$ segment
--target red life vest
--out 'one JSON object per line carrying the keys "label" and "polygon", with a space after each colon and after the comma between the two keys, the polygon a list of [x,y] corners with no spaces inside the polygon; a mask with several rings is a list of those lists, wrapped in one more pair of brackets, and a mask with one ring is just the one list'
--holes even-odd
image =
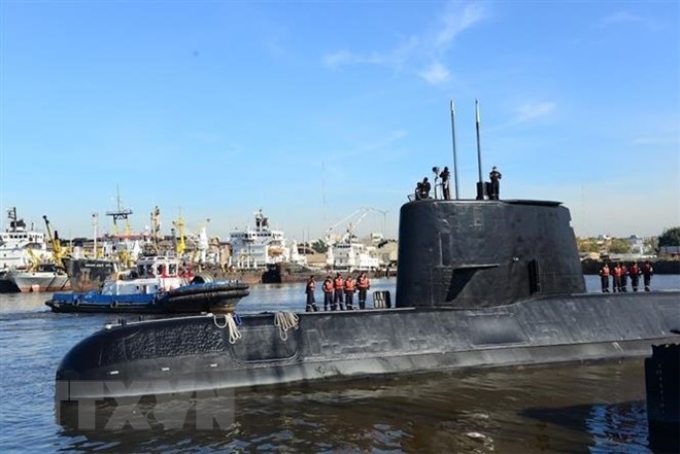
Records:
{"label": "red life vest", "polygon": [[610,270],[608,266],[606,264],[604,267],[600,269],[600,275],[604,277],[609,277],[610,273]]}
{"label": "red life vest", "polygon": [[344,285],[344,282],[342,278],[340,277],[336,277],[334,281],[334,286],[336,290],[340,290],[343,289]]}
{"label": "red life vest", "polygon": [[358,282],[358,288],[362,290],[365,290],[369,288],[369,281],[367,277],[359,277]]}
{"label": "red life vest", "polygon": [[345,291],[348,292],[354,292],[355,290],[355,283],[353,279],[349,278],[345,281]]}
{"label": "red life vest", "polygon": [[333,291],[333,284],[331,280],[325,280],[323,286],[323,291],[327,293],[329,293]]}

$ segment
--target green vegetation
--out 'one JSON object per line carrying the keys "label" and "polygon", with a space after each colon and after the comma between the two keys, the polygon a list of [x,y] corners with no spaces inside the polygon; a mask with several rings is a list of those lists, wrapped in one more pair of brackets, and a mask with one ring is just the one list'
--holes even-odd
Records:
{"label": "green vegetation", "polygon": [[579,253],[599,253],[602,247],[595,239],[590,238],[577,238],[577,242],[578,248]]}
{"label": "green vegetation", "polygon": [[673,227],[675,228],[670,228],[666,230],[659,236],[658,241],[658,247],[667,246],[680,246],[680,227]]}
{"label": "green vegetation", "polygon": [[315,252],[320,253],[326,253],[328,249],[328,245],[322,240],[319,239],[312,243],[311,247]]}
{"label": "green vegetation", "polygon": [[612,239],[609,248],[609,253],[620,254],[626,254],[631,252],[631,248],[629,243],[624,240],[620,239]]}

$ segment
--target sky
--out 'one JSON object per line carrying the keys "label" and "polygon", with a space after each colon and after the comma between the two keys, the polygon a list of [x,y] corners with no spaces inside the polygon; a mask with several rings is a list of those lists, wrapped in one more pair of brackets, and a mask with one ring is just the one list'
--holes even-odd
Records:
{"label": "sky", "polygon": [[[0,202],[3,229],[7,227],[6,210],[16,206],[19,216],[41,228],[45,214],[61,237],[93,236],[93,214],[98,212],[99,232],[112,232],[111,219],[104,214],[120,206],[134,210],[129,220],[134,231],[144,230],[156,205],[160,208],[164,234],[181,215],[190,233],[206,225],[210,236],[227,237],[235,228],[254,227],[254,212],[261,208],[274,226],[298,241],[322,236],[330,229],[341,234],[362,207],[372,209],[355,227],[357,235],[379,230],[392,239],[397,237],[399,210],[420,179],[432,176],[432,166],[447,166],[458,175],[459,198],[474,199],[478,174],[474,100],[479,99],[482,173],[484,180],[494,165],[502,172],[501,199],[558,200],[570,209],[576,236],[654,236],[680,224],[680,2],[550,1],[96,1],[0,1]],[[455,105],[457,170],[453,168],[451,100]]]}

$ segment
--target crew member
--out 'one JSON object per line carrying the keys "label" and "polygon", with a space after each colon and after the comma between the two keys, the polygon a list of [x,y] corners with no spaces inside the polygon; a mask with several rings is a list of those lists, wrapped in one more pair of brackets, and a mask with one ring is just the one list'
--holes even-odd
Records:
{"label": "crew member", "polygon": [[362,272],[357,281],[357,287],[359,292],[358,297],[359,309],[363,310],[365,307],[367,292],[370,287],[370,282],[365,272]]}
{"label": "crew member", "polygon": [[640,267],[639,266],[637,262],[634,262],[630,267],[628,271],[631,279],[631,283],[633,291],[634,292],[638,292],[639,284],[639,280],[641,273]]}
{"label": "crew member", "polygon": [[339,272],[337,273],[335,278],[333,282],[334,290],[333,310],[335,310],[335,306],[339,304],[339,310],[344,310],[343,303],[344,284],[344,280]]}
{"label": "crew member", "polygon": [[420,200],[422,197],[422,182],[417,182],[415,192],[415,198],[416,200]]}
{"label": "crew member", "polygon": [[500,184],[500,179],[502,178],[502,174],[498,171],[496,166],[493,166],[491,171],[489,175],[491,181],[489,198],[492,200],[499,200]]}
{"label": "crew member", "polygon": [[429,196],[431,189],[431,185],[427,177],[424,177],[424,178],[421,185],[421,198],[424,199],[428,199],[431,197]]}
{"label": "crew member", "polygon": [[450,198],[450,173],[448,167],[444,167],[444,170],[440,173],[439,177],[441,178],[442,182],[442,188],[443,196],[444,200],[449,200]]}
{"label": "crew member", "polygon": [[619,292],[621,287],[621,268],[619,264],[620,263],[616,263],[612,271],[612,277],[613,275],[612,284],[612,288],[613,292]]}
{"label": "crew member", "polygon": [[356,281],[350,274],[345,281],[344,289],[346,297],[346,304],[347,310],[353,310],[353,299],[356,288]]}
{"label": "crew member", "polygon": [[334,303],[333,305],[333,295],[334,289],[333,282],[330,276],[327,276],[323,284],[322,288],[324,295],[324,310],[327,311],[329,310],[329,305],[334,311],[336,308]]}
{"label": "crew member", "polygon": [[642,272],[645,289],[646,293],[650,291],[651,278],[653,273],[653,268],[649,260],[645,261],[642,267]]}
{"label": "crew member", "polygon": [[599,273],[601,277],[601,284],[602,292],[605,293],[609,293],[609,282],[610,270],[607,263],[605,262],[599,271]]}
{"label": "crew member", "polygon": [[628,270],[625,264],[621,263],[620,265],[621,269],[621,286],[619,291],[622,292],[627,292],[627,288],[628,280],[627,281],[628,275]]}
{"label": "crew member", "polygon": [[305,291],[306,295],[306,307],[305,312],[319,311],[315,303],[315,297],[314,293],[315,289],[315,276],[312,275],[307,282]]}

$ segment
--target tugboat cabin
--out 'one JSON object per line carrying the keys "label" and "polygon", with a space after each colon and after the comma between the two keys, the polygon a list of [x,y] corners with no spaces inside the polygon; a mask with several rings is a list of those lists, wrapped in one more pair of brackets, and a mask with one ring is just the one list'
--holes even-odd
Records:
{"label": "tugboat cabin", "polygon": [[187,283],[184,277],[180,276],[180,262],[177,258],[164,256],[155,256],[151,257],[144,257],[137,261],[136,268],[126,273],[121,273],[117,275],[115,279],[108,280],[103,284],[102,295],[122,295],[145,294],[153,294],[177,288]]}

